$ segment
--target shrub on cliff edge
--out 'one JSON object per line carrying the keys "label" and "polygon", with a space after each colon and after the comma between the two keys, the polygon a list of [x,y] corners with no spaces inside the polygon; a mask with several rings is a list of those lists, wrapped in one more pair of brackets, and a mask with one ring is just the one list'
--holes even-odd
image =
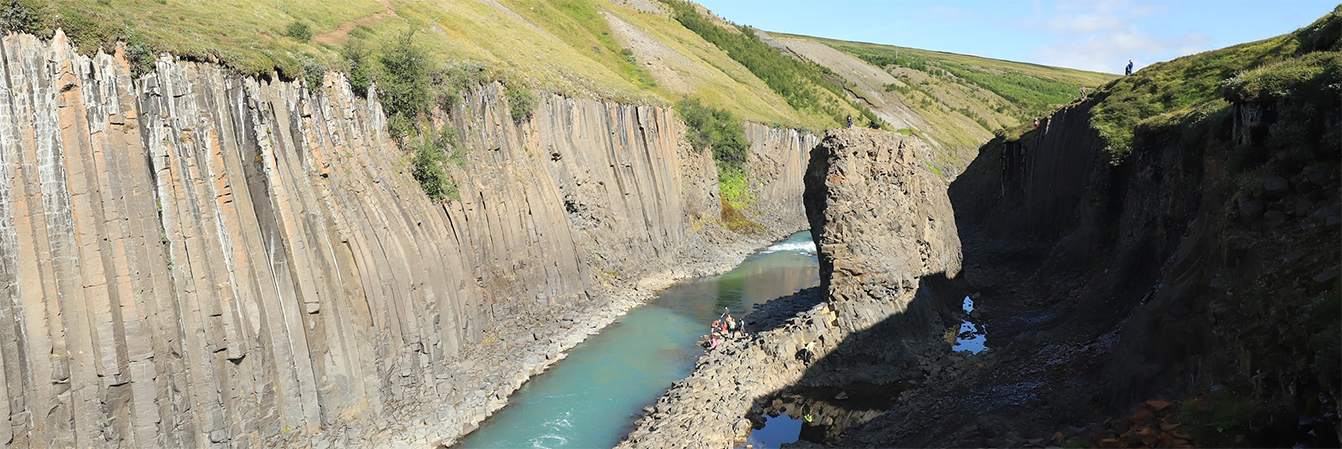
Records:
{"label": "shrub on cliff edge", "polygon": [[524,88],[518,88],[505,84],[505,95],[508,99],[510,106],[510,116],[515,123],[519,125],[532,117],[537,101],[531,91]]}
{"label": "shrub on cliff edge", "polygon": [[413,32],[407,32],[395,40],[389,48],[378,57],[382,67],[382,76],[378,76],[379,86],[379,99],[388,116],[389,129],[394,139],[402,139],[409,135],[420,117],[429,112],[430,102],[429,63],[425,50],[413,42]]}
{"label": "shrub on cliff edge", "polygon": [[32,34],[41,36],[46,34],[45,32],[50,20],[50,13],[47,9],[46,2],[41,0],[6,0],[0,7],[0,28],[7,30]]}
{"label": "shrub on cliff edge", "polygon": [[720,169],[732,169],[745,172],[749,146],[742,123],[728,111],[705,106],[696,99],[686,99],[676,103],[675,108],[677,112],[689,127],[686,138],[696,151],[711,149],[714,158]]}
{"label": "shrub on cliff edge", "polygon": [[362,39],[350,38],[341,49],[341,54],[347,67],[348,78],[353,92],[360,97],[367,98],[368,88],[372,85],[374,67],[371,52]]}
{"label": "shrub on cliff edge", "polygon": [[417,180],[428,197],[436,202],[446,199],[460,200],[459,188],[444,168],[445,164],[464,165],[464,152],[456,145],[457,131],[450,126],[445,126],[435,134],[421,134],[410,143],[412,170],[412,176]]}

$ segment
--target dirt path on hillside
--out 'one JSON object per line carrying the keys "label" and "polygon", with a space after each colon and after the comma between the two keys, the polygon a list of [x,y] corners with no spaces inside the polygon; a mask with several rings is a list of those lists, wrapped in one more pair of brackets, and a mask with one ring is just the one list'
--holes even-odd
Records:
{"label": "dirt path on hillside", "polygon": [[385,20],[396,17],[396,13],[395,9],[388,0],[381,0],[380,2],[386,9],[380,12],[354,20],[345,22],[330,32],[319,34],[312,38],[311,43],[319,45],[338,45],[344,43],[348,38],[350,32],[359,26],[364,26],[373,27]]}

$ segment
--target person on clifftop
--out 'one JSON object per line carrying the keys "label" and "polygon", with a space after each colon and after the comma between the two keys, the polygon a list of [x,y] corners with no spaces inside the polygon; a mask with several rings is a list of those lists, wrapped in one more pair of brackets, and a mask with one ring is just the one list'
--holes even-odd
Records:
{"label": "person on clifftop", "polygon": [[1125,76],[1131,75],[1133,70],[1133,65],[1134,65],[1132,60],[1129,60],[1127,65],[1125,69]]}

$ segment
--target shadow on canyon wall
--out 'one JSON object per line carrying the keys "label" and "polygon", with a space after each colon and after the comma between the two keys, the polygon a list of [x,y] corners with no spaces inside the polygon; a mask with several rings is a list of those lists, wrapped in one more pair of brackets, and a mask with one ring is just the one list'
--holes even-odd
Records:
{"label": "shadow on canyon wall", "polygon": [[[924,276],[909,310],[924,310],[917,301],[936,302],[940,321],[897,314],[868,329],[852,334],[808,368],[800,381],[757,400],[751,414],[812,414],[815,421],[803,427],[803,438],[813,442],[849,446],[1000,445],[1036,436],[1069,435],[1100,440],[1110,428],[1096,425],[1149,399],[1188,400],[1218,391],[1254,403],[1235,444],[1291,445],[1299,441],[1301,416],[1329,416],[1331,394],[1308,398],[1329,384],[1327,368],[1314,380],[1311,373],[1325,356],[1316,354],[1311,302],[1336,290],[1337,251],[1317,245],[1337,242],[1336,212],[1338,151],[1323,144],[1272,153],[1267,145],[1241,138],[1239,130],[1267,125],[1241,122],[1238,105],[1190,138],[1188,129],[1151,127],[1138,130],[1128,160],[1114,166],[1088,125],[1090,109],[1108,94],[1102,90],[1095,98],[1064,107],[1036,128],[1019,136],[991,140],[948,190],[965,259],[961,277]],[[988,351],[974,355],[950,352],[948,342],[926,333],[912,340],[908,326],[938,326],[948,332],[956,322],[948,319],[966,291],[975,298],[977,317],[986,323]],[[1270,180],[1246,186],[1235,173],[1246,160],[1256,160]],[[1319,419],[1318,434],[1331,433],[1336,420]],[[1337,119],[1335,109],[1312,127]],[[1250,337],[1248,328],[1272,337]],[[1331,434],[1316,442],[1337,444]]]}
{"label": "shadow on canyon wall", "polygon": [[[1118,372],[1104,362],[1134,308],[1151,298],[1162,267],[1195,210],[1185,206],[1197,199],[1200,151],[1182,152],[1162,156],[1174,178],[1144,183],[1130,183],[1132,165],[1110,168],[1100,156],[1086,122],[1092,103],[1079,103],[1058,112],[1036,131],[1011,142],[999,138],[986,144],[964,173],[950,185],[949,194],[964,255],[963,272],[954,279],[940,273],[920,278],[915,298],[905,311],[848,337],[808,367],[800,382],[757,400],[755,410],[767,413],[808,412],[819,420],[804,427],[804,435],[814,442],[872,445],[985,444],[985,436],[1006,434],[1052,434],[1062,424],[1081,425],[1106,413],[1113,413],[1148,392],[1125,384],[1103,386],[1096,379],[1129,379],[1140,373]],[[986,322],[988,352],[977,355],[949,351],[959,322],[959,303],[972,291],[980,319]],[[1131,197],[1150,197],[1151,191],[1169,191],[1165,204],[1144,204]]]}

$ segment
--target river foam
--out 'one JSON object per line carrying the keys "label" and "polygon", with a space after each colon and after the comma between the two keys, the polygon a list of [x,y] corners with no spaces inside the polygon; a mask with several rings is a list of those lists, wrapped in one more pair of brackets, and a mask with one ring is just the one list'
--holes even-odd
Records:
{"label": "river foam", "polygon": [[786,241],[780,242],[760,251],[761,254],[766,254],[785,251],[793,251],[808,254],[816,254],[816,245],[812,240],[800,241],[790,239]]}

